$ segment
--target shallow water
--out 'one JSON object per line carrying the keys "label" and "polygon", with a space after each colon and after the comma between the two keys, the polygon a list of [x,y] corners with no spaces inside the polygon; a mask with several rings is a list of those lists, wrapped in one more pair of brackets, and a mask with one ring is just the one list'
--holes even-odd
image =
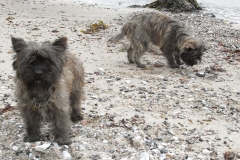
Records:
{"label": "shallow water", "polygon": [[137,4],[138,5],[143,5],[148,4],[154,1],[155,0],[55,0],[58,1],[63,1],[65,2],[70,1],[74,2],[72,1],[87,3],[91,4],[106,5],[117,7],[126,7],[128,6]]}
{"label": "shallow water", "polygon": [[240,24],[240,0],[198,0],[199,3],[203,6],[205,11],[208,12],[214,13],[217,17],[226,19],[227,20]]}
{"label": "shallow water", "polygon": [[[218,18],[222,18],[226,20],[240,24],[240,0],[197,0],[204,8],[205,12],[212,13],[214,13]],[[115,7],[126,7],[132,5],[138,4],[139,5],[143,5],[148,4],[156,0],[54,0],[57,1],[62,1],[66,2],[71,1],[93,4],[104,5],[109,5]]]}

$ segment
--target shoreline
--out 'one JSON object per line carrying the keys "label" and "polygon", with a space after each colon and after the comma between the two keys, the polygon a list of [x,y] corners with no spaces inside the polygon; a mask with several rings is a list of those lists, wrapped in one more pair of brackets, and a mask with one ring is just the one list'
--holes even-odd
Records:
{"label": "shoreline", "polygon": [[[108,39],[119,32],[121,27],[131,15],[146,12],[159,12],[154,10],[143,8],[113,8],[106,6],[91,5],[80,3],[55,3],[45,2],[37,3],[32,0],[22,2],[19,0],[14,3],[4,0],[0,14],[4,20],[0,28],[1,33],[0,66],[0,109],[9,105],[15,108],[16,100],[13,94],[14,88],[12,64],[11,35],[29,40],[38,41],[52,40],[59,36],[67,36],[70,51],[78,56],[82,61],[85,68],[86,78],[86,100],[82,105],[85,119],[80,123],[70,125],[72,145],[59,146],[55,141],[46,122],[42,127],[43,141],[30,143],[23,142],[24,132],[24,125],[17,109],[7,110],[0,114],[1,125],[0,130],[2,144],[0,148],[0,158],[5,159],[53,159],[119,159],[123,160],[136,159],[169,159],[208,159],[223,160],[224,153],[231,151],[235,153],[236,159],[240,159],[240,140],[238,135],[240,131],[240,57],[239,53],[240,43],[240,35],[239,28],[235,29],[223,20],[211,17],[202,12],[173,14],[168,12],[161,12],[184,22],[191,32],[210,47],[203,57],[203,63],[197,66],[172,69],[167,66],[166,60],[163,56],[148,52],[143,56],[142,61],[149,67],[144,70],[136,67],[136,65],[128,63],[124,45],[128,43],[126,39],[117,44],[106,45]],[[107,24],[108,28],[93,34],[83,34],[80,30],[87,30],[91,24],[101,21]],[[204,72],[207,67],[214,67],[217,77],[210,73],[203,78],[196,76],[196,72]],[[50,145],[38,152],[35,147],[43,144]],[[153,65],[158,61],[164,66],[158,67]]]}
{"label": "shoreline", "polygon": [[[239,20],[233,19],[229,19],[229,17],[225,17],[220,13],[213,9],[215,4],[207,3],[204,0],[202,3],[202,1],[198,3],[203,7],[203,10],[199,12],[201,12],[207,14],[213,14],[215,15],[217,19],[221,19],[225,21],[227,23],[229,23],[233,25],[233,29],[240,29],[240,18]],[[126,1],[118,2],[113,2],[109,0],[109,2],[107,1],[101,2],[103,3],[97,2],[90,2],[92,1],[86,2],[89,0],[83,0],[81,3],[88,5],[98,5],[99,7],[103,7],[103,8],[107,6],[110,8],[131,8],[132,5],[136,5],[137,2],[124,2]],[[63,1],[61,0],[55,0],[55,1],[51,3],[67,3],[67,1],[70,3],[76,3],[75,0],[72,0],[72,2],[68,0]],[[152,1],[149,0],[149,2],[146,1],[142,2],[137,1],[139,5],[142,6],[146,5],[152,2]],[[232,6],[231,6],[227,8],[229,8],[229,10],[234,9],[236,10],[236,8],[231,8]],[[206,7],[206,5],[211,5],[208,7]],[[219,8],[219,6],[215,6],[215,7]],[[127,3],[129,4],[126,4]]]}

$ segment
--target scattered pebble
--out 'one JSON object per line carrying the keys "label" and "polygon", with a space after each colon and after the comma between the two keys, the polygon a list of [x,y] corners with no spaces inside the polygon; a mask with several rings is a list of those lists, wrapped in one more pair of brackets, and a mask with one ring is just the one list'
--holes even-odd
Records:
{"label": "scattered pebble", "polygon": [[46,150],[51,144],[50,142],[48,142],[44,143],[45,144],[35,146],[35,150],[41,152],[45,152]]}

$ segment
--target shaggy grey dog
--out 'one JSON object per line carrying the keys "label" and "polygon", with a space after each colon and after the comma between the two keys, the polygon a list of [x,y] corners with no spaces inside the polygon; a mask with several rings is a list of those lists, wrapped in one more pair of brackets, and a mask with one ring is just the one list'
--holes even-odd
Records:
{"label": "shaggy grey dog", "polygon": [[16,38],[12,37],[12,45],[15,52],[13,66],[13,68],[16,72],[15,82],[16,84],[15,94],[18,101],[17,106],[20,110],[22,118],[23,118],[27,134],[24,140],[32,142],[37,141],[41,138],[40,133],[40,128],[42,120],[47,120],[51,122],[53,132],[55,136],[55,140],[60,144],[70,144],[69,123],[71,118],[72,122],[76,122],[83,119],[81,107],[81,101],[84,96],[83,86],[84,84],[84,69],[82,64],[75,55],[67,51],[67,38],[63,37],[56,39],[53,43],[47,42],[39,43],[31,41],[27,42],[20,38]]}
{"label": "shaggy grey dog", "polygon": [[152,44],[158,47],[162,51],[164,56],[167,58],[169,65],[173,68],[179,68],[183,61],[188,65],[192,66],[196,64],[200,61],[204,51],[206,50],[204,45],[193,37],[189,31],[185,28],[183,24],[165,15],[156,13],[146,13],[133,16],[130,21],[129,21],[122,27],[121,32],[117,35],[109,39],[108,42],[115,43],[122,39],[126,36],[130,42],[129,47],[127,51],[128,55],[128,59],[130,63],[136,63],[138,67],[143,68],[147,67],[141,63],[140,59],[145,52],[150,48]]}

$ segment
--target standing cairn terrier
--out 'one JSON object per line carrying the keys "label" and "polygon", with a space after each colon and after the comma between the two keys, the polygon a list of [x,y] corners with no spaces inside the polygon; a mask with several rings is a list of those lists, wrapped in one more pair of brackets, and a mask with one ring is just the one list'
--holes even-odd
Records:
{"label": "standing cairn terrier", "polygon": [[70,53],[67,49],[67,37],[62,37],[51,43],[47,41],[42,43],[32,42],[34,41],[26,42],[20,38],[11,37],[13,49],[16,54],[14,56],[13,68],[16,72],[15,82],[16,86],[15,95],[17,99],[17,106],[20,110],[21,115],[24,121],[27,134],[24,140],[27,141],[32,142],[40,140],[40,130],[41,122],[44,120],[50,121],[52,126],[52,130],[55,137],[55,141],[61,145],[70,143],[70,118],[73,123],[83,119],[81,107],[81,101],[84,96],[83,86],[84,84],[84,69],[82,64],[74,54]]}
{"label": "standing cairn terrier", "polygon": [[130,63],[136,63],[138,67],[143,68],[147,67],[141,63],[140,59],[146,51],[154,45],[158,47],[162,51],[168,62],[171,68],[179,68],[183,60],[187,65],[192,66],[196,64],[200,61],[204,51],[206,50],[204,45],[196,40],[189,32],[182,23],[175,20],[165,15],[156,13],[146,13],[133,16],[121,29],[121,33],[109,39],[108,42],[115,43],[122,39],[126,36],[130,42],[129,48],[127,50],[128,55],[128,59]]}

